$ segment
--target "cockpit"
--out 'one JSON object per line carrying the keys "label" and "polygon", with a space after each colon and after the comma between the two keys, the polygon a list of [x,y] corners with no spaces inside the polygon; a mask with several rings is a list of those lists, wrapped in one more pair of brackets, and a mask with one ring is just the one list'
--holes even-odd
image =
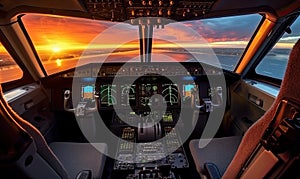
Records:
{"label": "cockpit", "polygon": [[84,178],[169,179],[192,178],[270,178],[295,176],[299,160],[298,143],[299,129],[300,99],[297,93],[299,71],[293,67],[300,65],[297,59],[297,41],[300,33],[299,24],[300,5],[298,1],[277,1],[271,2],[220,0],[72,0],[63,1],[55,0],[50,2],[28,0],[23,2],[15,1],[0,1],[0,93],[0,139],[0,171],[13,178]]}

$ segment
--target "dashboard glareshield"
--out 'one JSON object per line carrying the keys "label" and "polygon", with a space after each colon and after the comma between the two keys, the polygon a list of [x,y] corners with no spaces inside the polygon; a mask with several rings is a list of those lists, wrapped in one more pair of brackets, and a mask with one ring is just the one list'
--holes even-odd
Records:
{"label": "dashboard glareshield", "polygon": [[[210,139],[214,137],[222,121],[226,105],[226,84],[221,65],[217,57],[207,41],[198,33],[184,24],[166,19],[159,18],[161,23],[162,21],[167,25],[163,28],[170,28],[179,30],[189,34],[196,42],[201,44],[203,51],[205,51],[205,59],[203,59],[203,52],[191,53],[194,63],[195,59],[203,69],[205,74],[208,74],[206,69],[207,65],[201,65],[207,61],[208,61],[216,67],[220,69],[213,72],[219,77],[212,77],[212,75],[206,75],[210,86],[222,88],[222,101],[223,105],[217,106],[218,109],[210,112],[207,123],[200,139]],[[99,113],[99,112],[95,112],[93,118],[89,118],[88,115],[76,117],[82,132],[90,143],[103,142],[107,144],[110,149],[115,149],[118,147],[118,143],[123,140],[116,135],[105,125],[104,121],[108,119],[103,119]],[[87,64],[87,61],[91,63],[100,63],[99,68],[99,73],[101,70],[101,66],[106,62],[111,62],[109,56],[117,49],[113,49],[105,55],[102,54],[97,56],[90,57],[88,54],[96,53],[93,44],[100,44],[106,33],[112,33],[127,26],[132,22],[119,23],[107,29],[101,33],[93,40],[82,54],[80,59],[78,62],[77,67]],[[187,124],[184,131],[180,133],[181,145],[185,142],[193,131],[194,127],[191,117],[190,110],[183,109],[182,100],[183,100],[181,91],[179,94],[180,103],[179,101],[180,112],[178,120],[174,128],[178,132],[178,123],[183,123]],[[147,128],[156,124],[166,116],[168,116],[166,109],[170,104],[166,102],[164,97],[160,94],[153,93],[149,100],[158,102],[160,105],[149,105],[150,111],[158,111],[157,119],[147,124]],[[180,71],[186,71],[185,77],[192,80],[193,78],[184,66],[173,56],[152,53],[152,59],[158,59],[162,58],[176,66]],[[117,40],[113,43],[122,45],[134,41],[140,41],[136,31],[132,31],[132,35],[123,36],[117,33],[115,35]],[[128,112],[126,113],[134,114],[131,105],[123,105],[122,108],[114,102],[107,98],[107,103],[112,106],[117,116],[125,116],[119,113]],[[156,72],[153,75],[166,77],[172,84],[182,84],[182,76],[170,75],[165,72]],[[158,37],[163,41],[170,41],[186,51],[187,53],[194,50],[183,44],[178,44],[175,39],[173,42],[161,28],[162,32]],[[120,69],[114,77],[111,87],[124,85],[124,72]],[[139,84],[134,84],[137,79],[143,76],[150,76],[149,72],[145,71],[136,76],[126,79],[126,85],[141,85]],[[140,62],[140,56],[135,55],[122,66],[130,68],[131,62]],[[78,80],[73,80],[72,91],[78,91],[78,84]],[[81,95],[79,94],[72,93],[72,97],[73,101],[80,101]],[[116,154],[114,150],[108,150],[107,155],[112,158],[116,158]],[[135,118],[139,121],[145,121],[148,116],[136,115]],[[209,144],[207,140],[200,140],[199,147],[203,147]],[[134,127],[140,127],[136,124],[126,119],[120,119]],[[151,143],[160,142],[164,142],[165,138],[164,136],[156,141],[152,141]],[[220,99],[213,99],[217,97],[213,95],[211,97],[211,101],[217,101]],[[76,71],[79,68],[75,68],[74,78],[78,78]],[[139,21],[147,22],[147,19],[142,19],[135,19]],[[190,108],[195,108],[195,111],[200,110],[195,106],[190,106]],[[138,143],[131,142],[135,149]],[[174,151],[168,151],[165,155],[166,156]],[[190,90],[191,86],[186,86],[186,90]],[[152,63],[142,63],[146,66]],[[91,129],[95,130],[91,136]],[[157,21],[155,17],[151,20]],[[174,103],[171,99],[170,103]],[[77,106],[77,104],[73,104],[73,106]],[[90,125],[98,125],[96,126],[88,126]],[[98,84],[91,84],[95,86]]]}

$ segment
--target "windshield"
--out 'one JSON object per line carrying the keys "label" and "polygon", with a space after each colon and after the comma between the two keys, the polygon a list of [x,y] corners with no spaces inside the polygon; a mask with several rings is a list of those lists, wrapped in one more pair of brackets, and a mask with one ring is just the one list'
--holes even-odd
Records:
{"label": "windshield", "polygon": [[281,80],[282,80],[284,75],[289,57],[290,52],[292,48],[299,38],[300,36],[300,18],[297,18],[297,19],[292,25],[290,28],[291,29],[291,33],[285,33],[276,44],[268,53],[262,60],[258,65],[255,70],[257,74],[274,78]]}
{"label": "windshield", "polygon": [[[75,18],[34,14],[28,14],[21,18],[34,44],[40,58],[48,74],[52,74],[75,67],[81,58],[81,64],[100,62],[117,62],[140,61],[140,45],[139,26],[128,23],[107,22],[80,18]],[[249,15],[219,18],[182,22],[174,22],[158,27],[154,27],[153,33],[152,50],[152,61],[159,62],[173,60],[184,62],[199,60],[206,63],[214,65],[212,61],[207,57],[207,53],[213,52],[220,62],[221,67],[232,71],[235,67],[261,19],[261,15],[256,14]]]}
{"label": "windshield", "polygon": [[0,83],[4,83],[16,80],[22,78],[23,74],[23,72],[13,59],[8,53],[2,44],[0,42]]}

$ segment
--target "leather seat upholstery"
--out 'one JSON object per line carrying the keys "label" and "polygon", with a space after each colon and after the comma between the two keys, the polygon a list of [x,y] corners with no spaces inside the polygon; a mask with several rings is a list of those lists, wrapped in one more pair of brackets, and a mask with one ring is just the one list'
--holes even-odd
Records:
{"label": "leather seat upholstery", "polygon": [[[218,166],[223,179],[224,178],[237,178],[239,173],[243,166],[250,156],[260,141],[262,136],[274,117],[279,103],[284,99],[290,99],[294,101],[300,101],[300,79],[299,81],[300,73],[300,40],[294,45],[294,46],[290,54],[289,59],[284,77],[282,81],[281,87],[276,99],[268,111],[249,128],[243,137],[241,141],[239,141],[236,139],[230,140],[227,138],[213,139],[209,145],[202,149],[196,148],[199,147],[195,144],[200,140],[191,141],[190,145],[190,149],[192,153],[198,171],[201,175],[203,171],[203,164],[210,161]],[[238,144],[236,143],[240,143],[237,149],[232,149]],[[279,123],[276,120],[275,123]],[[233,158],[230,160],[228,159]]]}
{"label": "leather seat upholstery", "polygon": [[70,178],[76,178],[79,172],[86,170],[90,170],[92,174],[92,178],[101,178],[103,171],[106,157],[105,154],[107,150],[107,145],[104,143],[96,143],[92,144],[86,143],[82,143],[60,142],[54,142],[49,145],[52,150],[61,162],[69,174]]}
{"label": "leather seat upholstery", "polygon": [[[86,143],[55,142],[50,144],[50,148],[43,136],[37,128],[27,121],[22,118],[15,112],[12,109],[3,97],[2,88],[0,84],[0,101],[1,103],[7,112],[10,119],[13,124],[19,126],[25,130],[30,136],[33,140],[36,149],[35,153],[40,156],[47,164],[51,171],[55,171],[56,174],[61,178],[66,179],[70,178],[75,179],[79,172],[83,170],[88,170],[92,172],[92,178],[101,178],[106,159],[107,144],[103,143],[96,143],[92,144]],[[33,172],[41,172],[37,175],[30,173],[26,174],[29,176],[43,176],[43,178],[49,178],[50,176],[45,173],[40,173],[43,171],[50,171],[39,168]]]}
{"label": "leather seat upholstery", "polygon": [[[218,168],[221,175],[223,175],[229,164],[234,156],[235,152],[236,152],[240,142],[242,138],[241,136],[231,136],[233,137],[216,138],[212,139],[208,145],[203,148],[199,148],[199,140],[191,140],[189,144],[190,150],[192,155],[195,162],[196,168],[199,173],[204,173],[204,164],[207,163],[211,163],[215,164]],[[207,139],[202,139],[205,140],[209,140]]]}

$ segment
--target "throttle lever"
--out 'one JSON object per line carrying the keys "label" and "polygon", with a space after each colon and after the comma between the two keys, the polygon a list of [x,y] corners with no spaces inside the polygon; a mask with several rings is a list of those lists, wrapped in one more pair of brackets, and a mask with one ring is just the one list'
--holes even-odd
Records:
{"label": "throttle lever", "polygon": [[215,109],[213,108],[217,108],[223,105],[222,87],[218,86],[215,91],[215,95],[217,96],[219,100],[218,103],[214,103],[209,99],[203,99],[204,103],[203,105],[200,105],[195,102],[194,103],[194,107],[197,109],[204,110],[206,112],[211,112]]}
{"label": "throttle lever", "polygon": [[79,102],[76,108],[73,109],[68,107],[67,105],[68,101],[69,100],[71,95],[71,91],[69,90],[65,90],[64,95],[64,110],[68,111],[69,112],[74,112],[76,116],[84,116],[85,113],[91,113],[97,111],[99,107],[99,99],[98,101],[99,96],[98,94],[94,94],[95,100],[95,107],[89,108],[91,107],[86,107],[87,102]]}

